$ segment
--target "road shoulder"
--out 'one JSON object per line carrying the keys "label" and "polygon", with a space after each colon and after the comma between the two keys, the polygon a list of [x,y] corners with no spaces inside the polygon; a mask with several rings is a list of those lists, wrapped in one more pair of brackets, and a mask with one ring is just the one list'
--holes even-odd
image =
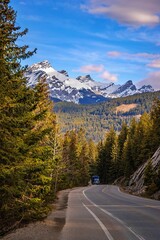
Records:
{"label": "road shoulder", "polygon": [[53,205],[53,209],[46,219],[33,223],[28,224],[24,227],[17,229],[6,235],[1,238],[3,240],[45,240],[43,239],[51,240],[56,239],[56,240],[60,239],[61,230],[62,230],[65,223],[66,211],[67,206],[68,202],[68,195],[70,191],[71,190],[62,190],[64,191],[60,191],[57,195],[57,200]]}

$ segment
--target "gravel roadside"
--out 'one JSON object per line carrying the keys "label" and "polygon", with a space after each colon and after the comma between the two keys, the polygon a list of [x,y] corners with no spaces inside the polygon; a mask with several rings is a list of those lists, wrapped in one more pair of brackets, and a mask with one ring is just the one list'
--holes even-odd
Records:
{"label": "gravel roadside", "polygon": [[36,223],[31,223],[24,227],[15,230],[0,238],[0,239],[5,240],[59,240],[60,238],[61,230],[62,230],[65,223],[66,209],[67,208],[68,196],[70,190],[63,190],[58,193],[58,199],[55,204],[54,203],[53,209],[46,219],[42,221],[34,222]]}

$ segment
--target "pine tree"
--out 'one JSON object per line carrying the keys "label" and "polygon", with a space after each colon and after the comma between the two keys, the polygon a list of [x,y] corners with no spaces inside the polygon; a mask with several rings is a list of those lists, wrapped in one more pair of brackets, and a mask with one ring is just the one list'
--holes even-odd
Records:
{"label": "pine tree", "polygon": [[151,157],[151,143],[150,134],[152,125],[150,117],[150,115],[146,113],[144,113],[137,124],[135,132],[133,139],[134,144],[134,148],[136,149],[134,157],[135,159],[135,168],[137,168],[147,160]]}
{"label": "pine tree", "polygon": [[136,149],[134,139],[137,123],[135,119],[136,118],[133,118],[130,125],[128,132],[127,138],[124,144],[122,156],[123,160],[124,170],[125,176],[128,177],[134,172],[135,168],[135,163]]}
{"label": "pine tree", "polygon": [[17,44],[17,39],[27,33],[27,30],[20,32],[20,27],[15,27],[16,15],[13,9],[9,5],[9,1],[3,0],[0,4],[0,32],[1,36],[0,43],[0,101],[1,105],[0,118],[0,143],[1,147],[0,152],[1,159],[0,163],[1,170],[0,175],[1,187],[0,185],[1,203],[1,215],[3,222],[2,227],[9,218],[11,223],[21,218],[25,219],[34,218],[38,218],[45,210],[46,199],[51,190],[51,176],[54,166],[50,164],[51,150],[49,143],[50,135],[54,136],[55,121],[55,117],[52,113],[52,106],[48,97],[47,85],[41,80],[34,90],[27,87],[25,78],[23,76],[24,67],[21,67],[20,61],[32,55],[35,51],[31,52],[27,50],[28,46],[19,47]]}
{"label": "pine tree", "polygon": [[117,145],[118,143],[117,148],[118,148],[117,151],[118,152],[117,155],[118,153],[117,158],[117,177],[123,176],[124,174],[124,162],[122,157],[124,145],[127,138],[128,132],[128,127],[126,123],[124,122],[123,122],[121,130],[118,136],[117,143],[118,141]]}
{"label": "pine tree", "polygon": [[160,100],[158,99],[157,98],[154,102],[152,109],[150,114],[152,123],[151,136],[152,140],[151,138],[152,148],[152,154],[156,151],[160,144]]}
{"label": "pine tree", "polygon": [[144,183],[147,187],[148,186],[153,182],[154,175],[154,172],[151,160],[149,160],[145,168],[144,175]]}
{"label": "pine tree", "polygon": [[88,146],[89,152],[88,151],[89,160],[90,178],[92,175],[96,175],[97,173],[97,160],[96,162],[97,156],[97,147],[95,143],[94,143],[92,139],[91,138],[88,142]]}
{"label": "pine tree", "polygon": [[55,165],[52,160],[53,160],[53,149],[50,143],[52,140],[54,145],[56,132],[55,131],[56,120],[55,116],[53,112],[53,106],[49,98],[48,91],[48,87],[45,80],[41,79],[35,88],[35,95],[36,109],[32,112],[33,118],[33,124],[31,129],[26,133],[25,138],[25,143],[26,149],[24,165],[23,176],[25,183],[25,188],[23,193],[24,199],[24,205],[28,204],[31,209],[29,215],[28,214],[29,211],[25,213],[25,218],[30,218],[30,215],[34,216],[34,214],[37,215],[43,211],[43,207],[46,201],[47,197],[51,194],[52,186],[52,176]]}
{"label": "pine tree", "polygon": [[107,180],[106,178],[106,174],[107,170],[106,165],[105,155],[104,144],[103,145],[102,141],[98,144],[97,149],[97,153],[98,151],[97,157],[97,161],[96,159],[97,165],[97,172],[100,177],[100,181],[103,185],[104,182],[105,184]]}
{"label": "pine tree", "polygon": [[113,181],[114,179],[114,174],[112,158],[112,152],[115,141],[116,135],[114,128],[112,127],[109,131],[108,133],[107,131],[106,138],[104,144],[102,144],[99,150],[98,159],[98,173],[100,177],[102,183],[109,183]]}
{"label": "pine tree", "polygon": [[118,140],[118,138],[116,134],[113,145],[112,146],[112,150],[111,155],[112,161],[110,173],[112,177],[112,181],[116,180],[119,176],[120,172],[119,155],[119,151]]}

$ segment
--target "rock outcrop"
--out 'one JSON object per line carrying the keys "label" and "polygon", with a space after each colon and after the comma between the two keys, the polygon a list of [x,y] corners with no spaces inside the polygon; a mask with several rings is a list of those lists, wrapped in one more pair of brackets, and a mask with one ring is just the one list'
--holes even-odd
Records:
{"label": "rock outcrop", "polygon": [[[144,184],[144,174],[145,168],[147,165],[149,161],[149,160],[146,162],[139,168],[138,169],[132,176],[129,182],[129,190],[134,193],[138,195],[141,194],[143,194],[145,192],[146,186]],[[160,165],[160,147],[159,147],[152,157],[151,159],[151,163],[154,171],[157,172]]]}

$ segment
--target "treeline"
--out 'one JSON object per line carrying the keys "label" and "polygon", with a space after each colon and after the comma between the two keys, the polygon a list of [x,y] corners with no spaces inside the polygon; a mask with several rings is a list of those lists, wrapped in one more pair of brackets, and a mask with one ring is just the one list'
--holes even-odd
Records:
{"label": "treeline", "polygon": [[0,224],[2,232],[6,226],[11,225],[17,221],[32,219],[42,217],[48,210],[46,204],[50,196],[53,195],[52,187],[53,181],[51,174],[55,168],[54,162],[55,160],[52,150],[55,139],[56,119],[55,115],[52,110],[53,106],[48,95],[48,87],[42,78],[34,89],[28,88],[26,81],[23,76],[24,69],[20,64],[21,60],[29,57],[36,52],[36,48],[34,51],[29,51],[27,46],[18,47],[17,42],[18,38],[26,34],[28,30],[20,31],[20,27],[15,26],[16,14],[13,9],[9,6],[9,0],[2,0],[0,4],[0,92],[0,184]]}
{"label": "treeline", "polygon": [[[85,128],[86,134],[87,139],[92,139],[96,142],[98,142],[104,138],[107,131],[113,126],[117,132],[120,131],[124,121],[126,123],[129,125],[133,117],[139,118],[144,112],[149,113],[152,107],[153,102],[155,98],[160,98],[160,91],[155,92],[139,94],[123,98],[111,99],[105,102],[93,105],[80,105],[72,103],[64,102],[54,104],[54,109],[56,113],[59,124],[60,124],[61,132],[64,133],[69,130],[76,129]],[[121,106],[123,104],[127,105],[131,104],[135,104],[135,107],[126,111],[117,111],[117,107]]]}
{"label": "treeline", "polygon": [[40,78],[38,84],[33,88],[28,88],[26,79],[23,77],[25,68],[20,65],[20,61],[31,56],[36,52],[36,49],[32,51],[28,51],[28,46],[17,46],[17,40],[27,33],[27,29],[20,31],[20,27],[15,27],[16,15],[12,7],[9,6],[10,0],[2,0],[0,4],[0,105],[0,197],[0,233],[2,234],[11,228],[17,223],[30,221],[45,217],[50,209],[50,203],[55,199],[57,191],[61,189],[78,186],[83,186],[87,184],[90,178],[90,175],[94,173],[94,169],[96,154],[95,144],[91,140],[87,142],[85,136],[85,132],[81,129],[78,131],[69,131],[62,137],[59,131],[56,117],[53,111],[53,103],[49,100],[48,87],[44,78]]}
{"label": "treeline", "polygon": [[[160,143],[160,100],[156,99],[153,105],[152,109],[150,113],[144,113],[138,121],[133,117],[129,126],[124,122],[121,130],[117,135],[113,127],[108,131],[104,140],[98,144],[98,149],[97,170],[100,177],[102,183],[112,183],[118,179],[125,179],[127,185],[129,178],[142,164],[152,157],[152,156],[158,148]],[[146,167],[145,178],[145,183],[148,188],[153,191],[157,191],[160,189],[160,184],[158,175],[160,171],[158,173],[154,172],[151,165]],[[154,184],[154,190],[152,188]]]}

